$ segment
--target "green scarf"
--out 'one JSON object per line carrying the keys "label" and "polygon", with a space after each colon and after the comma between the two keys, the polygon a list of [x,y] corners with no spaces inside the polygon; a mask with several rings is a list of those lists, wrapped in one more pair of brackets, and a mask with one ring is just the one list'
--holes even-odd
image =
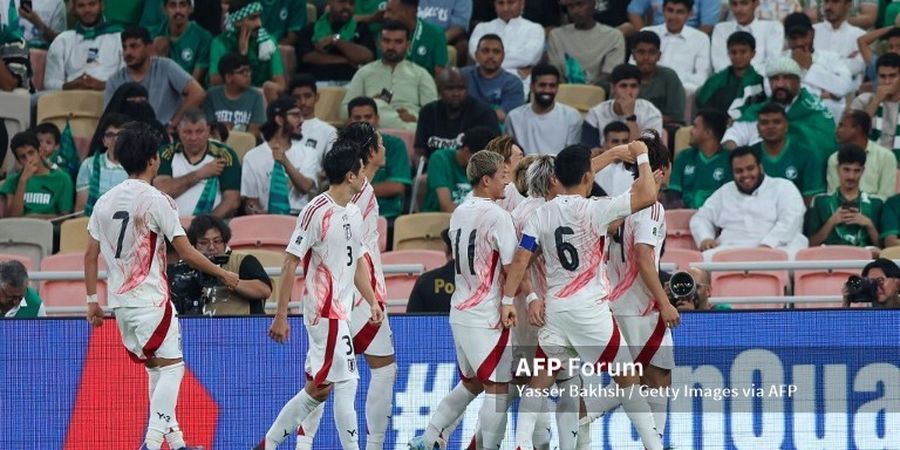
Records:
{"label": "green scarf", "polygon": [[88,28],[84,27],[80,22],[76,22],[75,30],[77,34],[82,36],[86,40],[92,40],[103,35],[117,33],[123,31],[120,26],[106,22],[104,17],[101,16],[100,20],[96,26]]}
{"label": "green scarf", "polygon": [[[837,236],[844,241],[853,246],[862,246],[871,244],[865,228],[859,225],[838,224],[834,227],[834,231]],[[873,205],[869,198],[868,194],[861,191],[859,196],[855,202],[859,207],[860,213],[869,218],[874,218]],[[836,192],[828,197],[829,213],[834,214],[842,205],[840,192]]]}
{"label": "green scarf", "polygon": [[66,125],[62,132],[59,144],[59,148],[49,158],[51,163],[57,165],[59,169],[64,171],[76,179],[79,168],[79,159],[71,127],[67,119]]}
{"label": "green scarf", "polygon": [[23,33],[19,23],[20,21],[16,6],[14,1],[10,0],[7,13],[8,21],[8,25],[0,25],[0,45],[4,45],[9,43],[23,40]]}
{"label": "green scarf", "polygon": [[[262,13],[263,8],[260,2],[253,2],[238,10],[228,14],[225,23],[226,32],[237,40],[237,36],[236,23],[254,14]],[[270,60],[273,54],[278,50],[276,44],[263,26],[258,29],[257,42],[257,55],[261,61],[266,61]]]}
{"label": "green scarf", "polygon": [[[326,13],[315,22],[312,37],[312,43],[315,43],[328,36],[334,34],[330,20],[330,13]],[[341,40],[350,41],[354,38],[357,28],[357,23],[352,17],[349,21],[342,25],[338,31]]]}
{"label": "green scarf", "polygon": [[586,73],[578,61],[567,53],[565,55],[565,73],[567,82],[573,84],[585,84],[587,79]]}
{"label": "green scarf", "polygon": [[[872,122],[872,127],[869,138],[878,143],[883,133],[884,125],[884,103],[879,104],[873,121]],[[895,126],[895,131],[892,148],[895,152],[900,148],[900,119]]]}
{"label": "green scarf", "polygon": [[[765,97],[763,77],[756,72],[754,68],[750,65],[745,71],[742,77],[738,80],[739,84],[738,91],[733,101],[728,108],[728,113],[732,118],[736,118],[740,116],[740,111],[745,105],[749,105],[763,101]],[[706,104],[712,101],[714,96],[721,90],[730,85],[735,76],[732,67],[729,67],[712,75],[697,91],[695,95],[696,102],[699,104]]]}
{"label": "green scarf", "polygon": [[89,182],[88,197],[84,211],[84,215],[90,217],[94,205],[100,196],[100,182],[102,165],[103,165],[102,159],[106,157],[104,152],[98,152],[94,154],[92,162],[93,168]]}
{"label": "green scarf", "polygon": [[285,168],[282,163],[275,161],[270,179],[270,184],[268,206],[268,214],[286,215],[290,214],[290,206],[288,196],[289,189],[288,184],[289,180]]}
{"label": "green scarf", "polygon": [[219,187],[219,182],[218,177],[211,177],[206,179],[206,183],[202,192],[195,206],[193,214],[195,216],[205,215],[211,213],[215,206],[215,202]]}
{"label": "green scarf", "polygon": [[[802,87],[795,100],[788,108],[786,113],[789,125],[788,136],[796,142],[802,142],[824,162],[837,149],[835,121],[831,113],[818,97],[812,94]],[[757,121],[759,110],[767,103],[766,101],[752,104],[745,104],[741,109],[741,115],[738,121]]]}

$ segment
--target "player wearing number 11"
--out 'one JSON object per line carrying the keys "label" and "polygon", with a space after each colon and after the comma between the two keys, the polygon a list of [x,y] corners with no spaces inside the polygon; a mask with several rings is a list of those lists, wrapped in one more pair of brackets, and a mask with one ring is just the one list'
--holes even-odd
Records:
{"label": "player wearing number 11", "polygon": [[195,449],[186,446],[175,415],[177,399],[184,369],[179,322],[168,292],[166,280],[166,239],[171,241],[175,249],[186,262],[204,272],[219,278],[223,284],[233,289],[238,283],[238,276],[215,265],[190,245],[181,226],[175,201],[150,185],[160,165],[158,151],[162,137],[146,124],[131,122],[124,125],[118,136],[115,152],[129,178],[111,189],[98,199],[89,220],[88,231],[91,237],[84,257],[84,268],[88,307],[87,319],[94,326],[101,326],[104,314],[97,302],[98,257],[102,253],[108,268],[109,305],[113,309],[124,345],[135,362],[144,364],[149,377],[150,409],[148,428],[143,449],[161,449],[164,437],[172,449]]}

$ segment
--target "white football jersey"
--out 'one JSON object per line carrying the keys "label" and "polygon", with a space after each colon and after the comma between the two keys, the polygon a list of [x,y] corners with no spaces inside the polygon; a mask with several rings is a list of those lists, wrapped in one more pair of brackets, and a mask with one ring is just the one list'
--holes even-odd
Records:
{"label": "white football jersey", "polygon": [[[374,277],[376,284],[373,288],[376,299],[383,305],[387,299],[385,278],[383,272],[379,244],[378,222],[379,208],[373,187],[367,178],[363,186],[362,190],[353,197],[352,201],[361,210],[363,221],[363,230],[362,241],[367,250],[372,263],[369,268]],[[359,294],[355,304],[359,305],[365,299]]]}
{"label": "white football jersey", "polygon": [[[515,208],[511,213],[518,238],[521,239],[525,224],[530,216],[539,208],[547,202],[543,197],[525,197]],[[537,256],[529,266],[529,268],[532,284],[532,290],[542,300],[546,297],[547,291],[546,269],[543,254],[539,252]]]}
{"label": "white football jersey", "polygon": [[364,226],[360,209],[351,201],[344,207],[340,207],[327,192],[315,197],[300,213],[286,251],[302,259],[305,278],[305,288],[302,301],[305,323],[316,324],[320,318],[331,319],[349,320],[356,291],[354,281],[357,262],[366,250],[362,242]]}
{"label": "white football jersey", "polygon": [[649,208],[637,212],[626,218],[616,237],[610,240],[607,256],[607,269],[609,279],[613,286],[607,298],[610,303],[610,308],[616,316],[644,316],[658,309],[656,301],[669,301],[665,299],[653,299],[650,290],[640,277],[637,262],[636,244],[645,244],[653,247],[655,255],[654,264],[658,273],[662,247],[666,236],[665,211],[662,205],[658,202]]}
{"label": "white football jersey", "polygon": [[561,195],[546,203],[531,215],[524,228],[521,243],[522,248],[534,251],[539,247],[543,254],[547,273],[548,292],[545,300],[546,310],[550,312],[588,308],[604,303],[608,288],[604,265],[605,243],[608,225],[615,220],[630,215],[630,192],[617,197],[585,198],[579,195]]}
{"label": "white football jersey", "polygon": [[516,233],[510,215],[493,201],[486,198],[473,196],[462,203],[451,215],[449,232],[455,263],[455,289],[451,299],[450,322],[473,327],[496,328],[500,326],[499,315],[500,302],[502,294],[502,266],[511,264],[516,248]]}
{"label": "white football jersey", "polygon": [[181,225],[175,201],[146,182],[134,179],[128,179],[109,190],[97,200],[88,224],[88,231],[92,238],[100,242],[101,253],[107,264],[108,276],[108,301],[110,308],[160,306],[169,300],[169,288],[166,275],[166,239],[172,240],[177,236],[186,235]]}
{"label": "white football jersey", "polygon": [[525,198],[515,187],[514,183],[511,182],[506,185],[504,192],[504,198],[496,201],[499,206],[506,211],[511,213]]}

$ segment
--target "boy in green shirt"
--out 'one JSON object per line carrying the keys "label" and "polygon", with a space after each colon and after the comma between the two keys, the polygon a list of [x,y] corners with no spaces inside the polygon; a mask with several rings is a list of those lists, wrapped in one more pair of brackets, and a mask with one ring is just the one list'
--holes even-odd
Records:
{"label": "boy in green shirt", "polygon": [[[424,68],[435,77],[448,65],[448,53],[446,36],[442,28],[417,18],[419,0],[389,0],[384,14],[385,20],[395,20],[404,24],[409,31],[410,41],[406,59]],[[377,57],[381,58],[381,51],[379,47]]]}
{"label": "boy in green shirt", "polygon": [[210,32],[206,30],[195,22],[188,19],[193,12],[193,0],[165,0],[164,7],[166,18],[156,29],[151,31],[158,55],[167,57],[173,60],[201,84],[205,84],[205,78],[209,63],[211,42],[213,38]]}
{"label": "boy in green shirt", "polygon": [[273,39],[281,45],[294,46],[297,41],[298,33],[305,27],[307,20],[306,0],[260,0],[263,7],[262,20],[262,24]]}
{"label": "boy in green shirt", "polygon": [[486,127],[474,127],[463,134],[462,145],[458,150],[440,149],[434,152],[429,159],[426,196],[422,208],[422,212],[453,212],[458,205],[464,200],[472,188],[466,173],[467,164],[472,155],[479,149],[484,149],[487,145],[496,135],[494,131]]}
{"label": "boy in green shirt", "polygon": [[772,102],[762,107],[758,114],[757,127],[762,141],[752,146],[761,157],[764,170],[766,174],[771,176],[785,178],[793,182],[804,197],[806,204],[809,205],[813,196],[825,192],[824,169],[824,163],[817,154],[813,153],[796,140],[788,138],[788,122],[784,108],[779,104]]}
{"label": "boy in green shirt", "polygon": [[727,127],[727,115],[719,110],[705,109],[699,111],[694,121],[691,133],[691,146],[680,151],[675,158],[668,189],[680,195],[685,208],[699,209],[711,194],[734,178],[728,153],[723,149],[720,143]]}
{"label": "boy in green shirt", "polygon": [[36,290],[28,286],[28,277],[27,270],[21,262],[16,260],[0,261],[0,318],[15,318],[20,319],[41,317],[46,316],[45,308]]}
{"label": "boy in green shirt", "polygon": [[840,180],[840,186],[834,193],[815,197],[812,205],[807,212],[804,223],[804,233],[809,239],[810,246],[827,245],[880,246],[880,238],[877,226],[880,220],[883,205],[882,200],[860,191],[860,180],[865,169],[866,151],[858,146],[850,144],[842,146],[838,152],[838,169]]}
{"label": "boy in green shirt", "polygon": [[72,180],[67,173],[60,170],[51,170],[47,162],[40,157],[40,146],[37,136],[29,131],[15,134],[10,142],[10,146],[17,161],[24,169],[10,176],[0,189],[6,205],[6,217],[27,216],[41,218],[52,218],[72,212],[74,197],[74,188]]}
{"label": "boy in green shirt", "polygon": [[695,102],[698,109],[710,108],[728,112],[734,118],[740,117],[740,108],[746,103],[751,103],[765,97],[764,88],[764,80],[761,75],[756,72],[751,63],[755,55],[755,49],[756,43],[753,35],[745,31],[737,31],[730,35],[727,40],[728,55],[731,63],[729,67],[712,75],[695,93]]}

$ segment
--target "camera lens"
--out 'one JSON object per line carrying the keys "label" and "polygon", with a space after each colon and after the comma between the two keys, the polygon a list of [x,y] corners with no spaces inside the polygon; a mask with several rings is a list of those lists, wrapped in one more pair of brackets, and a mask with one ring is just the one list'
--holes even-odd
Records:
{"label": "camera lens", "polygon": [[692,296],[696,291],[696,284],[690,273],[686,272],[678,272],[673,274],[669,282],[671,291],[675,298],[682,298]]}

